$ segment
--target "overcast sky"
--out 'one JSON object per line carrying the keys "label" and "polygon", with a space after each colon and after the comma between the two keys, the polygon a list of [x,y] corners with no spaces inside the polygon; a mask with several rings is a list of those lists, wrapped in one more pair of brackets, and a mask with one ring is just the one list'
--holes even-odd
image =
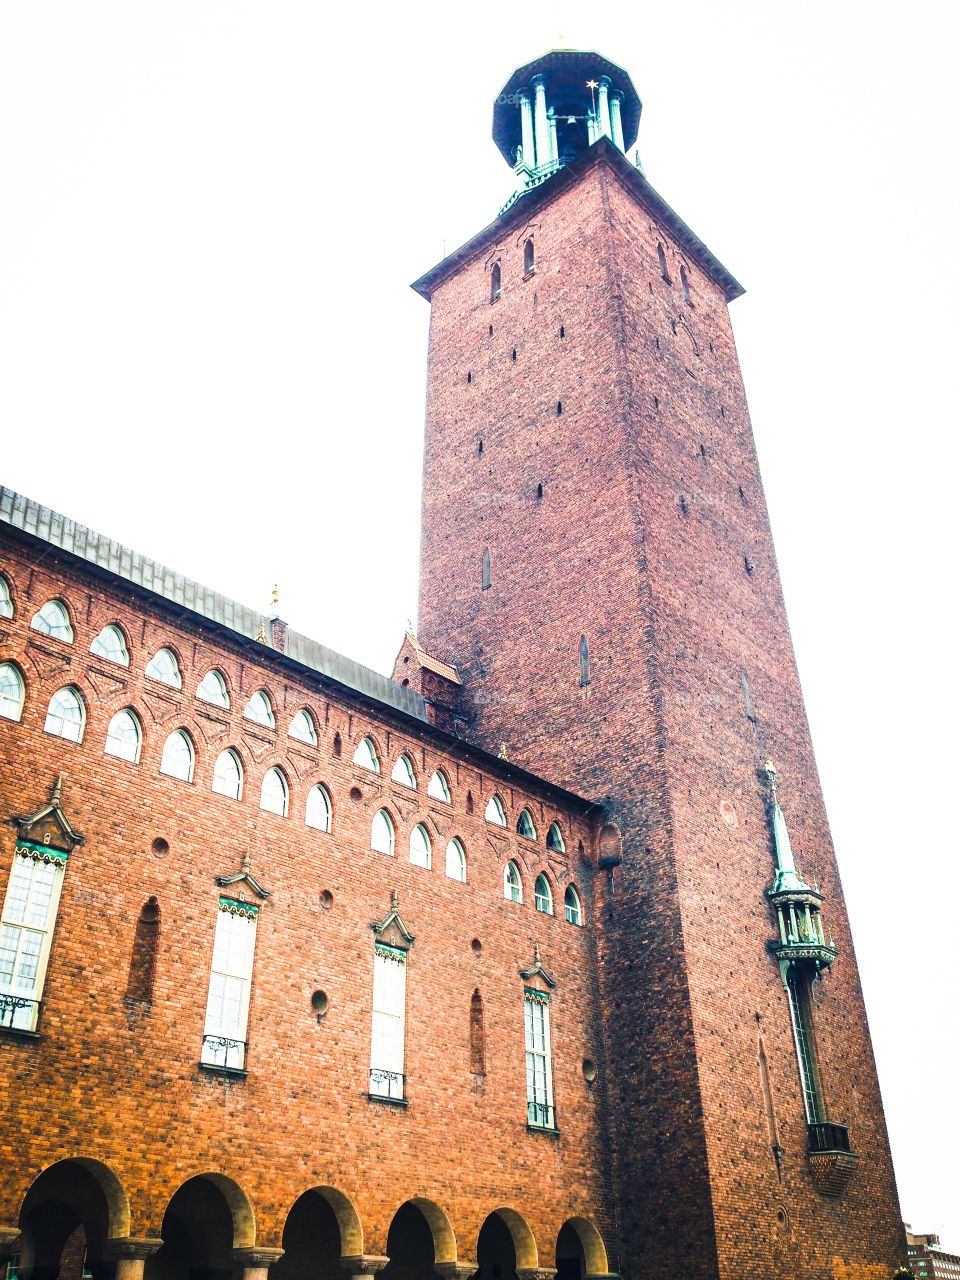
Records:
{"label": "overcast sky", "polygon": [[885,5],[692,0],[683,5],[329,5],[289,2],[34,3],[0,7],[0,481],[251,605],[265,609],[275,580],[289,624],[384,672],[416,607],[421,445],[428,307],[407,284],[493,218],[512,178],[489,137],[492,100],[513,69],[559,42],[596,49],[629,70],[645,104],[638,144],[648,178],[749,290],[732,310],[813,733],[857,945],[905,1218],[960,1252],[960,1148],[957,883],[956,466],[957,133],[955,43],[944,4]]}

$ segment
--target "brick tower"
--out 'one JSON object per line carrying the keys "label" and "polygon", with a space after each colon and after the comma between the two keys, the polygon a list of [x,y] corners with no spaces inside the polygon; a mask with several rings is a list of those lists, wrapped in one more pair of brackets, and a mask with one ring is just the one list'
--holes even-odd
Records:
{"label": "brick tower", "polygon": [[620,1271],[627,1277],[887,1278],[906,1260],[894,1177],[857,968],[796,669],[727,304],[743,289],[626,157],[637,134],[641,103],[625,71],[592,52],[552,52],[514,72],[494,107],[494,139],[516,175],[516,192],[492,223],[413,286],[431,302],[419,637],[427,650],[455,666],[463,682],[463,732],[469,739],[606,806],[607,821],[596,849],[583,851],[594,867]]}

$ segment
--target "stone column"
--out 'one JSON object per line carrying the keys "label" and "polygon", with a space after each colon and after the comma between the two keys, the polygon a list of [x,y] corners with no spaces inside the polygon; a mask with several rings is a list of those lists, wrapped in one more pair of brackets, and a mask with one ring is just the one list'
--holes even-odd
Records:
{"label": "stone column", "polygon": [[387,1266],[390,1260],[388,1256],[370,1255],[355,1255],[340,1257],[340,1266],[352,1276],[354,1280],[376,1280],[377,1273]]}
{"label": "stone column", "polygon": [[622,95],[620,91],[613,91],[610,95],[610,107],[612,127],[612,136],[615,144],[621,152],[625,152],[624,136],[623,131],[621,109]]}
{"label": "stone column", "polygon": [[550,163],[550,147],[545,90],[545,81],[543,75],[536,75],[532,81],[535,96],[534,105],[534,124],[536,159],[536,165],[538,169],[544,168]]}
{"label": "stone column", "polygon": [[551,163],[556,166],[558,162],[557,125],[556,117],[552,109],[548,114],[548,121]]}
{"label": "stone column", "polygon": [[106,1257],[116,1260],[115,1280],[142,1280],[145,1261],[160,1249],[163,1243],[162,1239],[147,1237],[126,1237],[107,1240],[104,1249]]}
{"label": "stone column", "polygon": [[241,1268],[241,1280],[267,1280],[270,1266],[283,1256],[284,1250],[275,1248],[246,1247],[234,1249],[232,1253],[232,1259],[235,1265]]}
{"label": "stone column", "polygon": [[531,171],[535,168],[536,162],[534,143],[532,104],[528,93],[520,92],[519,97],[521,120],[521,130],[522,158],[524,163]]}
{"label": "stone column", "polygon": [[592,111],[588,113],[586,120],[588,136],[588,146],[596,142],[599,136],[599,131],[597,119],[595,113]]}
{"label": "stone column", "polygon": [[598,100],[599,131],[601,136],[612,138],[612,130],[609,99],[609,91],[612,81],[606,76],[599,77]]}

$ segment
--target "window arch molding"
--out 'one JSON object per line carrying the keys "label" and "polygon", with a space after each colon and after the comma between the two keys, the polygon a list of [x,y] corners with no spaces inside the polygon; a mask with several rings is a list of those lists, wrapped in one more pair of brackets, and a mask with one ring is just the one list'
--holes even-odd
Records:
{"label": "window arch molding", "polygon": [[27,684],[23,671],[18,664],[12,661],[4,661],[0,666],[0,718],[16,722],[21,720],[26,698]]}
{"label": "window arch molding", "polygon": [[44,732],[76,743],[82,742],[86,726],[87,711],[85,699],[80,689],[75,684],[69,684],[55,691],[49,701],[44,726]]}
{"label": "window arch molding", "polygon": [[314,746],[318,746],[318,737],[316,717],[308,707],[302,707],[292,717],[288,730],[288,736],[294,739]]}
{"label": "window arch molding", "polygon": [[182,726],[169,733],[164,741],[158,772],[177,780],[190,783],[194,781],[196,762],[196,748],[194,736],[189,729]]}
{"label": "window arch molding", "polygon": [[490,302],[492,303],[498,300],[502,295],[502,269],[500,261],[498,260],[491,265],[490,272]]}
{"label": "window arch molding", "polygon": [[318,783],[311,787],[307,797],[305,811],[305,825],[310,828],[328,833],[332,831],[333,813],[333,806],[329,789],[322,783]]}
{"label": "window arch molding", "polygon": [[353,753],[352,760],[354,764],[378,774],[382,773],[381,762],[381,755],[376,741],[372,735],[367,734],[361,739]]}
{"label": "window arch molding", "polygon": [[182,656],[173,645],[165,644],[156,651],[145,666],[145,673],[148,677],[161,683],[171,688],[182,689],[183,685],[183,672]]}
{"label": "window arch molding", "polygon": [[238,801],[242,800],[245,780],[245,767],[243,759],[236,747],[231,746],[220,751],[215,760],[210,789],[216,794]]}
{"label": "window arch molding", "polygon": [[107,728],[104,746],[104,754],[136,764],[140,762],[143,742],[143,726],[141,718],[134,708],[128,706],[121,709],[112,716]]}
{"label": "window arch molding", "polygon": [[92,654],[117,665],[125,667],[130,667],[130,648],[129,639],[124,628],[116,621],[107,624],[97,633],[90,645],[89,650]]}
{"label": "window arch molding", "polygon": [[32,617],[30,627],[41,634],[70,643],[74,641],[74,631],[71,612],[66,602],[60,597],[53,597],[45,602]]}
{"label": "window arch molding", "polygon": [[523,250],[523,272],[525,277],[532,275],[536,270],[536,252],[535,248],[534,237],[531,235],[525,239]]}
{"label": "window arch molding", "polygon": [[6,574],[0,572],[0,618],[9,619],[15,617],[15,610],[13,590],[11,581]]}
{"label": "window arch molding", "polygon": [[266,770],[261,782],[259,804],[261,810],[285,818],[289,815],[290,792],[289,782],[286,773],[280,765],[275,765]]}

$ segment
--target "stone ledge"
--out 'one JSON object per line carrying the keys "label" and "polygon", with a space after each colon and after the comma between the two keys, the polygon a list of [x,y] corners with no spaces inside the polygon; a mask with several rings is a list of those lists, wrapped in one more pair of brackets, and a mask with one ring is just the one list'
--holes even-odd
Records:
{"label": "stone ledge", "polygon": [[858,1166],[859,1157],[851,1153],[838,1151],[810,1153],[808,1158],[813,1182],[820,1194],[832,1198],[840,1198]]}

